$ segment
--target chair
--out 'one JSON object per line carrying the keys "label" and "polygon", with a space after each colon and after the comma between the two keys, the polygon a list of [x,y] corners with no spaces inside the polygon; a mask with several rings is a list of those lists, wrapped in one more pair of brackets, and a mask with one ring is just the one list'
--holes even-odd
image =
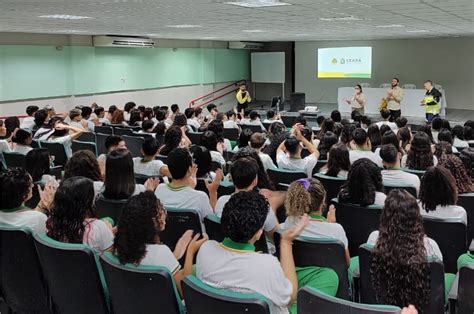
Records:
{"label": "chair", "polygon": [[[218,242],[222,242],[225,237],[221,227],[221,218],[214,214],[210,214],[204,218],[204,225],[207,233],[209,237],[209,239],[214,240]],[[265,235],[262,235],[259,240],[256,241],[254,245],[257,252],[268,253],[268,249],[266,237]]]}
{"label": "chair", "polygon": [[1,224],[0,229],[0,283],[3,298],[8,305],[14,312],[21,313],[29,312],[44,313],[51,313],[49,298],[38,255],[35,246],[31,230],[26,227],[17,227]]}
{"label": "chair", "polygon": [[72,142],[72,152],[74,153],[80,150],[86,150],[90,151],[95,155],[97,156],[97,146],[95,142],[84,142],[75,140],[73,141]]}
{"label": "chair", "polygon": [[416,89],[416,85],[414,84],[405,84],[401,86],[403,87],[401,88],[406,89]]}
{"label": "chair", "polygon": [[[430,292],[428,298],[428,302],[424,309],[423,313],[440,313],[444,314],[445,300],[445,291],[444,270],[443,263],[436,259],[428,258],[430,273]],[[376,297],[372,284],[370,268],[372,263],[372,254],[373,246],[366,244],[360,246],[359,253],[360,285],[360,303],[377,304]]]}
{"label": "chair", "polygon": [[389,305],[376,305],[362,304],[349,301],[330,296],[310,287],[303,287],[298,291],[297,300],[297,307],[298,313],[304,314],[319,313],[339,313],[362,314],[384,314],[388,313],[395,314],[400,314],[400,308]]}
{"label": "chair", "polygon": [[280,183],[290,184],[294,181],[299,180],[297,179],[307,178],[307,174],[305,172],[299,171],[286,170],[284,169],[277,168],[273,169],[267,169],[267,173],[269,177],[276,186]]}
{"label": "chair", "polygon": [[160,238],[161,242],[165,244],[173,251],[179,238],[183,235],[185,231],[189,230],[193,230],[195,235],[197,232],[202,234],[202,230],[200,217],[196,210],[188,209],[178,209],[166,208],[167,212],[166,224],[166,228],[160,234]]}
{"label": "chair", "polygon": [[237,141],[239,137],[239,129],[233,128],[224,128],[222,133],[223,137],[230,140],[231,141]]}
{"label": "chair", "polygon": [[421,180],[425,172],[424,170],[417,170],[406,168],[402,168],[403,171],[417,175],[420,179]]}
{"label": "chair", "polygon": [[112,253],[108,252],[100,257],[100,261],[110,295],[110,301],[111,309],[114,314],[143,313],[155,313],[160,312],[160,309],[166,309],[166,313],[176,314],[185,312],[171,274],[167,268],[158,266],[137,266],[129,264],[121,265],[118,259]]}
{"label": "chair", "polygon": [[32,140],[32,143],[29,145],[33,148],[40,148],[40,146],[39,141],[35,140]]}
{"label": "chair", "polygon": [[109,313],[105,289],[105,284],[102,278],[100,266],[94,253],[88,246],[81,244],[72,244],[59,242],[52,239],[43,234],[35,234],[35,243],[38,253],[45,278],[52,298],[53,308],[56,313],[71,314],[80,312],[85,313]]}
{"label": "chair", "polygon": [[371,84],[370,86],[370,83],[362,83],[360,84],[362,88],[370,88]]}
{"label": "chair", "polygon": [[144,139],[140,137],[123,135],[123,137],[126,143],[128,149],[131,153],[133,158],[134,157],[140,157],[142,156],[141,149],[142,151],[142,146],[144,142]]}
{"label": "chair", "polygon": [[204,132],[187,132],[186,134],[190,141],[195,145],[199,145],[201,137],[203,133]]}
{"label": "chair", "polygon": [[[333,269],[337,273],[339,280],[339,286],[336,296],[343,299],[348,300],[350,299],[350,288],[347,267],[348,269],[345,252],[344,244],[337,239],[320,237],[318,238],[300,236],[293,241],[293,254],[295,265],[298,267],[306,267],[310,266],[325,267]],[[274,239],[277,255],[278,257],[280,253],[279,247],[282,229],[274,233]]]}
{"label": "chair", "polygon": [[252,133],[262,133],[262,129],[260,125],[249,125],[244,124],[242,125],[241,126],[243,132],[245,129],[249,129]]}
{"label": "chair", "polygon": [[165,165],[167,162],[167,156],[160,155],[156,155],[158,156],[155,156],[155,159],[159,160],[163,162]]}
{"label": "chair", "polygon": [[114,128],[114,135],[125,136],[133,136],[133,130],[131,128],[123,127],[118,127]]}
{"label": "chair", "polygon": [[113,128],[110,126],[96,126],[94,127],[94,131],[97,135],[97,133],[109,135],[113,135]]}
{"label": "chair", "polygon": [[387,196],[389,192],[396,189],[404,190],[408,192],[413,196],[416,198],[417,198],[417,192],[415,187],[408,185],[400,185],[402,184],[397,185],[386,183],[384,183],[385,194],[386,192]]}
{"label": "chair", "polygon": [[123,207],[127,200],[116,200],[104,198],[101,193],[96,199],[95,203],[96,211],[98,218],[102,218],[109,217],[113,219],[116,224],[118,224]]}
{"label": "chair", "polygon": [[149,179],[154,178],[158,178],[160,181],[161,184],[163,182],[163,178],[160,176],[149,176],[141,174],[139,174],[135,173],[134,176],[135,176],[135,180],[136,184],[145,184],[145,182]]}
{"label": "chair", "polygon": [[89,132],[83,132],[77,139],[77,141],[88,142],[94,142],[94,144],[96,140],[95,136],[95,133]]}
{"label": "chair", "polygon": [[263,125],[267,131],[268,131],[272,123],[270,122],[262,122]]}
{"label": "chair", "polygon": [[384,84],[380,84],[379,87],[379,88],[383,88],[386,89],[391,87],[391,84],[389,83],[382,83]]}
{"label": "chair", "polygon": [[317,173],[319,170],[327,164],[327,160],[318,160],[317,163],[313,169],[313,174]]}
{"label": "chair", "polygon": [[298,117],[296,116],[283,116],[282,114],[281,118],[284,125],[288,128],[289,128],[293,127],[295,120]]}
{"label": "chair", "polygon": [[371,205],[366,207],[362,207],[354,204],[343,203],[339,202],[337,198],[331,200],[331,203],[335,204],[336,210],[336,221],[343,226],[344,229],[349,242],[349,248],[350,256],[357,256],[359,245],[366,243],[369,236],[372,231],[378,230],[379,224],[379,219],[382,207],[377,205]]}
{"label": "chair", "polygon": [[474,265],[473,264],[462,266],[459,272],[458,301],[458,308],[457,313],[462,314],[474,313],[474,291],[472,288],[474,285]]}
{"label": "chair", "polygon": [[468,220],[467,229],[467,237],[468,243],[470,243],[474,237],[474,193],[466,193],[464,194],[459,194],[458,196],[458,200],[457,204],[465,209],[467,213],[467,222]]}
{"label": "chair", "polygon": [[225,195],[230,195],[234,193],[235,191],[235,187],[233,183],[229,181],[223,180],[222,180],[219,186],[217,191],[218,197]]}
{"label": "chair", "polygon": [[111,135],[109,134],[96,133],[96,145],[98,152],[99,156],[101,154],[107,154],[107,151],[105,147],[105,140]]}
{"label": "chair", "polygon": [[64,167],[68,160],[64,146],[62,143],[52,142],[47,142],[41,141],[40,143],[41,147],[46,148],[49,150],[50,155],[54,156],[54,164],[57,166],[62,166]]}
{"label": "chair", "polygon": [[346,181],[346,179],[344,178],[328,176],[324,174],[320,173],[317,173],[313,176],[317,179],[322,183],[326,191],[326,202],[329,207],[330,202],[332,199],[337,197],[341,187]]}
{"label": "chair", "polygon": [[163,134],[159,135],[157,134],[155,137],[158,143],[158,147],[161,147],[163,144],[164,140],[164,136]]}
{"label": "chair", "polygon": [[18,167],[23,168],[25,167],[25,161],[26,157],[25,155],[13,152],[3,152],[3,156],[7,167],[10,168]]}
{"label": "chair", "polygon": [[204,313],[208,314],[237,313],[270,314],[270,305],[269,301],[259,294],[255,293],[240,293],[227,290],[213,288],[205,284],[194,276],[188,276],[182,280],[182,288],[188,314],[200,314]]}
{"label": "chair", "polygon": [[467,228],[465,224],[459,220],[453,219],[440,219],[429,217],[423,217],[423,222],[425,233],[428,237],[432,238],[438,245],[443,255],[443,261],[446,272],[451,273],[457,273],[457,260],[459,256],[467,252],[468,246],[466,235],[467,233]]}

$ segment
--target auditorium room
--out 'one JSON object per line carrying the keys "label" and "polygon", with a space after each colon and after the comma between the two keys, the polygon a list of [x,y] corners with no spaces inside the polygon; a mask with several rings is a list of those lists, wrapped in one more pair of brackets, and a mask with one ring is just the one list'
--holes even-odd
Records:
{"label": "auditorium room", "polygon": [[474,314],[474,0],[88,0],[0,0],[0,314],[449,314]]}

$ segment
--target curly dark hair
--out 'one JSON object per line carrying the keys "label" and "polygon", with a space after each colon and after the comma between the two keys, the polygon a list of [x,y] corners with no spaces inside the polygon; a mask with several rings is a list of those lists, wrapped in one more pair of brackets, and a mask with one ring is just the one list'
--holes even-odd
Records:
{"label": "curly dark hair", "polygon": [[284,141],[285,141],[288,136],[288,133],[286,128],[285,125],[279,122],[275,122],[270,125],[269,130],[268,138],[270,142],[270,144],[265,146],[263,150],[263,152],[271,157],[274,163],[276,163],[276,156],[277,150],[280,144]]}
{"label": "curly dark hair", "polygon": [[453,154],[448,155],[443,155],[439,161],[438,165],[443,167],[447,169],[453,176],[455,180],[458,191],[459,194],[464,193],[469,193],[474,192],[474,186],[472,182],[471,178],[466,169],[464,165],[462,160],[457,156]]}
{"label": "curly dark hair", "polygon": [[410,149],[408,152],[406,162],[406,167],[410,169],[419,170],[425,170],[429,167],[434,165],[433,154],[431,148],[431,142],[429,136],[424,132],[419,131],[415,134],[411,143]]}
{"label": "curly dark hair", "polygon": [[171,126],[165,133],[163,145],[160,150],[160,155],[166,156],[174,149],[178,147],[179,147],[182,137],[182,132],[180,127],[178,126]]}
{"label": "curly dark hair", "polygon": [[410,129],[408,127],[404,127],[399,129],[397,135],[399,139],[401,142],[401,148],[406,151],[407,150],[406,148],[409,143],[410,145],[410,143],[412,136]]}
{"label": "curly dark hair", "polygon": [[452,150],[452,145],[449,143],[445,141],[439,141],[438,143],[434,144],[435,151],[434,152],[434,156],[436,156],[438,160],[442,158],[444,155],[448,155],[453,153]]}
{"label": "curly dark hair", "polygon": [[10,209],[20,207],[22,203],[28,200],[33,183],[32,178],[25,169],[21,168],[10,168],[4,172],[0,172],[0,209]]}
{"label": "curly dark hair", "polygon": [[419,198],[423,207],[427,212],[431,211],[435,211],[438,205],[444,206],[456,204],[458,199],[458,193],[455,179],[449,170],[441,166],[437,166],[435,167],[431,167],[426,170],[421,180]]}
{"label": "curly dark hair", "polygon": [[85,177],[90,179],[93,181],[101,181],[102,177],[99,166],[98,162],[95,155],[91,151],[85,150],[82,150],[75,152],[67,162],[65,166],[64,173],[64,180],[72,177],[79,176]]}
{"label": "curly dark hair", "polygon": [[160,229],[164,229],[164,225],[162,225],[158,218],[159,213],[165,213],[161,203],[151,191],[146,191],[130,198],[124,206],[120,217],[117,232],[114,241],[113,253],[118,257],[121,264],[133,263],[134,264],[139,264],[146,254],[146,244],[156,244]]}
{"label": "curly dark hair", "polygon": [[356,124],[354,124],[350,123],[343,126],[340,137],[340,141],[346,145],[348,146],[349,144],[352,140],[352,135],[353,131],[357,128]]}
{"label": "curly dark hair", "polygon": [[327,170],[326,175],[329,176],[337,177],[340,171],[343,170],[349,171],[350,167],[349,151],[346,145],[342,143],[338,143],[333,145],[330,150],[328,155]]}
{"label": "curly dark hair", "polygon": [[380,216],[379,235],[372,255],[371,276],[378,303],[395,305],[401,307],[413,304],[419,310],[428,302],[430,284],[429,275],[429,268],[427,260],[427,254],[424,244],[424,231],[422,219],[416,199],[406,191],[397,189],[390,192],[386,200]]}
{"label": "curly dark hair", "polygon": [[234,162],[239,159],[248,157],[255,160],[257,164],[259,169],[258,174],[258,180],[257,187],[259,188],[263,188],[273,190],[275,189],[273,184],[269,178],[266,172],[262,162],[256,150],[253,149],[249,147],[245,147],[247,148],[240,149],[234,156],[232,162]]}
{"label": "curly dark hair", "polygon": [[334,133],[329,131],[325,133],[318,146],[318,150],[320,153],[320,160],[327,160],[329,152],[332,146],[339,142],[339,140],[338,136]]}
{"label": "curly dark hair", "polygon": [[82,243],[85,229],[84,219],[95,217],[93,209],[95,194],[92,180],[84,177],[72,177],[62,181],[55,194],[53,204],[52,213],[46,222],[47,234],[49,237],[58,241],[68,243]]}
{"label": "curly dark hair", "polygon": [[221,225],[225,236],[236,242],[243,243],[247,243],[258,231],[262,229],[269,210],[269,202],[261,195],[257,192],[251,191],[249,192],[240,192],[233,194],[224,207],[221,220]]}
{"label": "curly dark hair", "polygon": [[340,202],[356,204],[361,206],[374,205],[376,192],[383,192],[384,190],[381,171],[375,163],[365,157],[354,162],[349,170],[347,182],[342,185],[338,198]]}

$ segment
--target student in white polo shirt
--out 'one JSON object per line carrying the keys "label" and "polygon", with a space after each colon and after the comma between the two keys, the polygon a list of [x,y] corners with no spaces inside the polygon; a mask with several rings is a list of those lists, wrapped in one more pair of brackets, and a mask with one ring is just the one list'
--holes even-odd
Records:
{"label": "student in white polo shirt", "polygon": [[28,116],[21,121],[20,128],[28,131],[31,132],[35,126],[34,116],[35,114],[39,109],[39,107],[34,105],[30,106],[29,106],[26,108],[26,112]]}
{"label": "student in white polo shirt", "polygon": [[262,133],[257,132],[252,134],[250,138],[250,147],[256,150],[257,151],[260,158],[265,169],[265,171],[268,169],[272,169],[276,168],[275,163],[274,165],[273,161],[269,155],[262,152],[262,150],[264,147],[266,142],[266,138],[265,137]]}
{"label": "student in white polo shirt", "polygon": [[421,184],[419,198],[421,213],[423,216],[444,219],[458,219],[467,225],[467,215],[466,210],[462,207],[457,205],[458,193],[455,180],[451,173],[446,168],[439,166],[427,168],[421,180]]}
{"label": "student in white polo shirt", "polygon": [[107,154],[116,149],[118,149],[127,148],[125,140],[120,136],[116,135],[110,135],[105,139],[104,144],[107,153],[103,154],[100,154],[97,158],[97,159],[100,165],[102,163],[105,167],[106,157],[107,159]]}
{"label": "student in white polo shirt", "polygon": [[353,148],[349,153],[349,158],[352,165],[357,159],[366,158],[374,162],[379,168],[383,168],[382,160],[379,155],[372,152],[371,148],[371,143],[369,139],[366,131],[361,128],[356,128],[352,133],[352,138],[351,145]]}
{"label": "student in white polo shirt", "polygon": [[282,225],[282,229],[286,229],[291,228],[297,225],[305,214],[310,215],[309,223],[305,228],[300,235],[305,237],[328,238],[333,238],[343,243],[345,249],[347,265],[351,262],[348,247],[348,240],[343,227],[336,222],[334,204],[330,207],[327,219],[322,215],[322,211],[325,206],[326,192],[321,182],[316,179],[312,178],[310,179],[300,179],[292,183],[288,189],[286,201],[285,205],[287,217],[284,224]]}
{"label": "student in white polo shirt", "polygon": [[390,185],[401,186],[411,186],[415,188],[418,196],[420,188],[420,180],[418,176],[414,174],[409,173],[402,170],[400,166],[401,154],[393,144],[386,144],[381,147],[380,151],[380,155],[383,161],[384,166],[384,170],[381,171],[384,184]]}
{"label": "student in white polo shirt", "polygon": [[233,195],[224,207],[221,222],[225,238],[221,244],[215,241],[208,241],[201,246],[196,261],[196,276],[205,283],[213,287],[241,292],[258,292],[271,302],[271,313],[296,313],[296,297],[298,289],[304,286],[309,286],[332,296],[336,294],[338,286],[337,274],[331,269],[314,267],[295,268],[292,250],[292,242],[308,224],[308,216],[304,216],[299,224],[283,233],[281,237],[280,248],[280,261],[272,255],[255,252],[254,244],[261,236],[269,208],[269,204],[264,197],[256,192],[240,192]]}
{"label": "student in white polo shirt", "polygon": [[168,167],[160,160],[156,160],[155,157],[157,155],[159,147],[157,140],[152,137],[147,139],[143,142],[142,149],[143,157],[137,157],[133,158],[134,168],[134,173],[143,175],[152,176],[160,176],[169,177],[171,176],[169,172]]}
{"label": "student in white polo shirt", "polygon": [[[311,178],[313,169],[317,163],[319,157],[319,153],[315,146],[302,135],[301,130],[304,126],[300,124],[298,124],[293,127],[293,135],[281,143],[277,150],[277,163],[279,168],[297,171],[303,171]],[[306,158],[301,158],[301,152],[303,148],[300,143],[311,153]]]}
{"label": "student in white polo shirt", "polygon": [[[251,158],[246,157],[235,160],[232,165],[230,172],[233,183],[235,187],[235,193],[243,191],[252,191],[257,186],[258,178],[257,176],[259,171],[257,163]],[[278,221],[274,211],[270,206],[263,229],[273,239],[273,234],[278,228]],[[223,195],[218,199],[215,210],[217,216],[221,217],[226,203],[228,202],[232,195]]]}
{"label": "student in white polo shirt", "polygon": [[396,123],[392,122],[389,121],[391,115],[390,110],[386,109],[382,109],[380,112],[380,114],[383,120],[376,123],[375,123],[379,128],[383,125],[387,125],[393,130],[391,131],[396,131],[397,129],[398,128]]}
{"label": "student in white polo shirt", "polygon": [[205,181],[209,194],[209,198],[205,192],[199,191],[194,189],[197,183],[196,178],[197,167],[193,164],[192,157],[187,149],[181,148],[176,148],[168,154],[167,162],[168,168],[173,179],[171,183],[167,184],[160,184],[156,189],[155,194],[162,203],[165,208],[182,209],[187,209],[196,210],[200,216],[202,222],[208,214],[214,213],[213,209],[217,201],[217,190],[223,175],[222,170],[217,170],[215,180],[211,183]]}

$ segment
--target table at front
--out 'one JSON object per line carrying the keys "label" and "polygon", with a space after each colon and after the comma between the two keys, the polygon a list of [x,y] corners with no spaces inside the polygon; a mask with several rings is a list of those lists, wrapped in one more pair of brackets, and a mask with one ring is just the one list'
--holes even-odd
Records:
{"label": "table at front", "polygon": [[[425,108],[419,105],[425,94],[425,89],[404,89],[404,96],[401,105],[401,115],[407,117],[412,117],[425,118]],[[364,108],[366,114],[372,114],[379,115],[379,107],[381,100],[385,95],[387,89],[381,88],[362,88],[366,99],[366,104]],[[354,93],[354,87],[340,87],[338,90],[338,110],[344,113],[351,113],[351,107],[343,99],[350,99]],[[440,115],[444,117],[445,115],[445,110],[447,106],[445,90],[440,90],[443,96],[440,101],[441,107]]]}

